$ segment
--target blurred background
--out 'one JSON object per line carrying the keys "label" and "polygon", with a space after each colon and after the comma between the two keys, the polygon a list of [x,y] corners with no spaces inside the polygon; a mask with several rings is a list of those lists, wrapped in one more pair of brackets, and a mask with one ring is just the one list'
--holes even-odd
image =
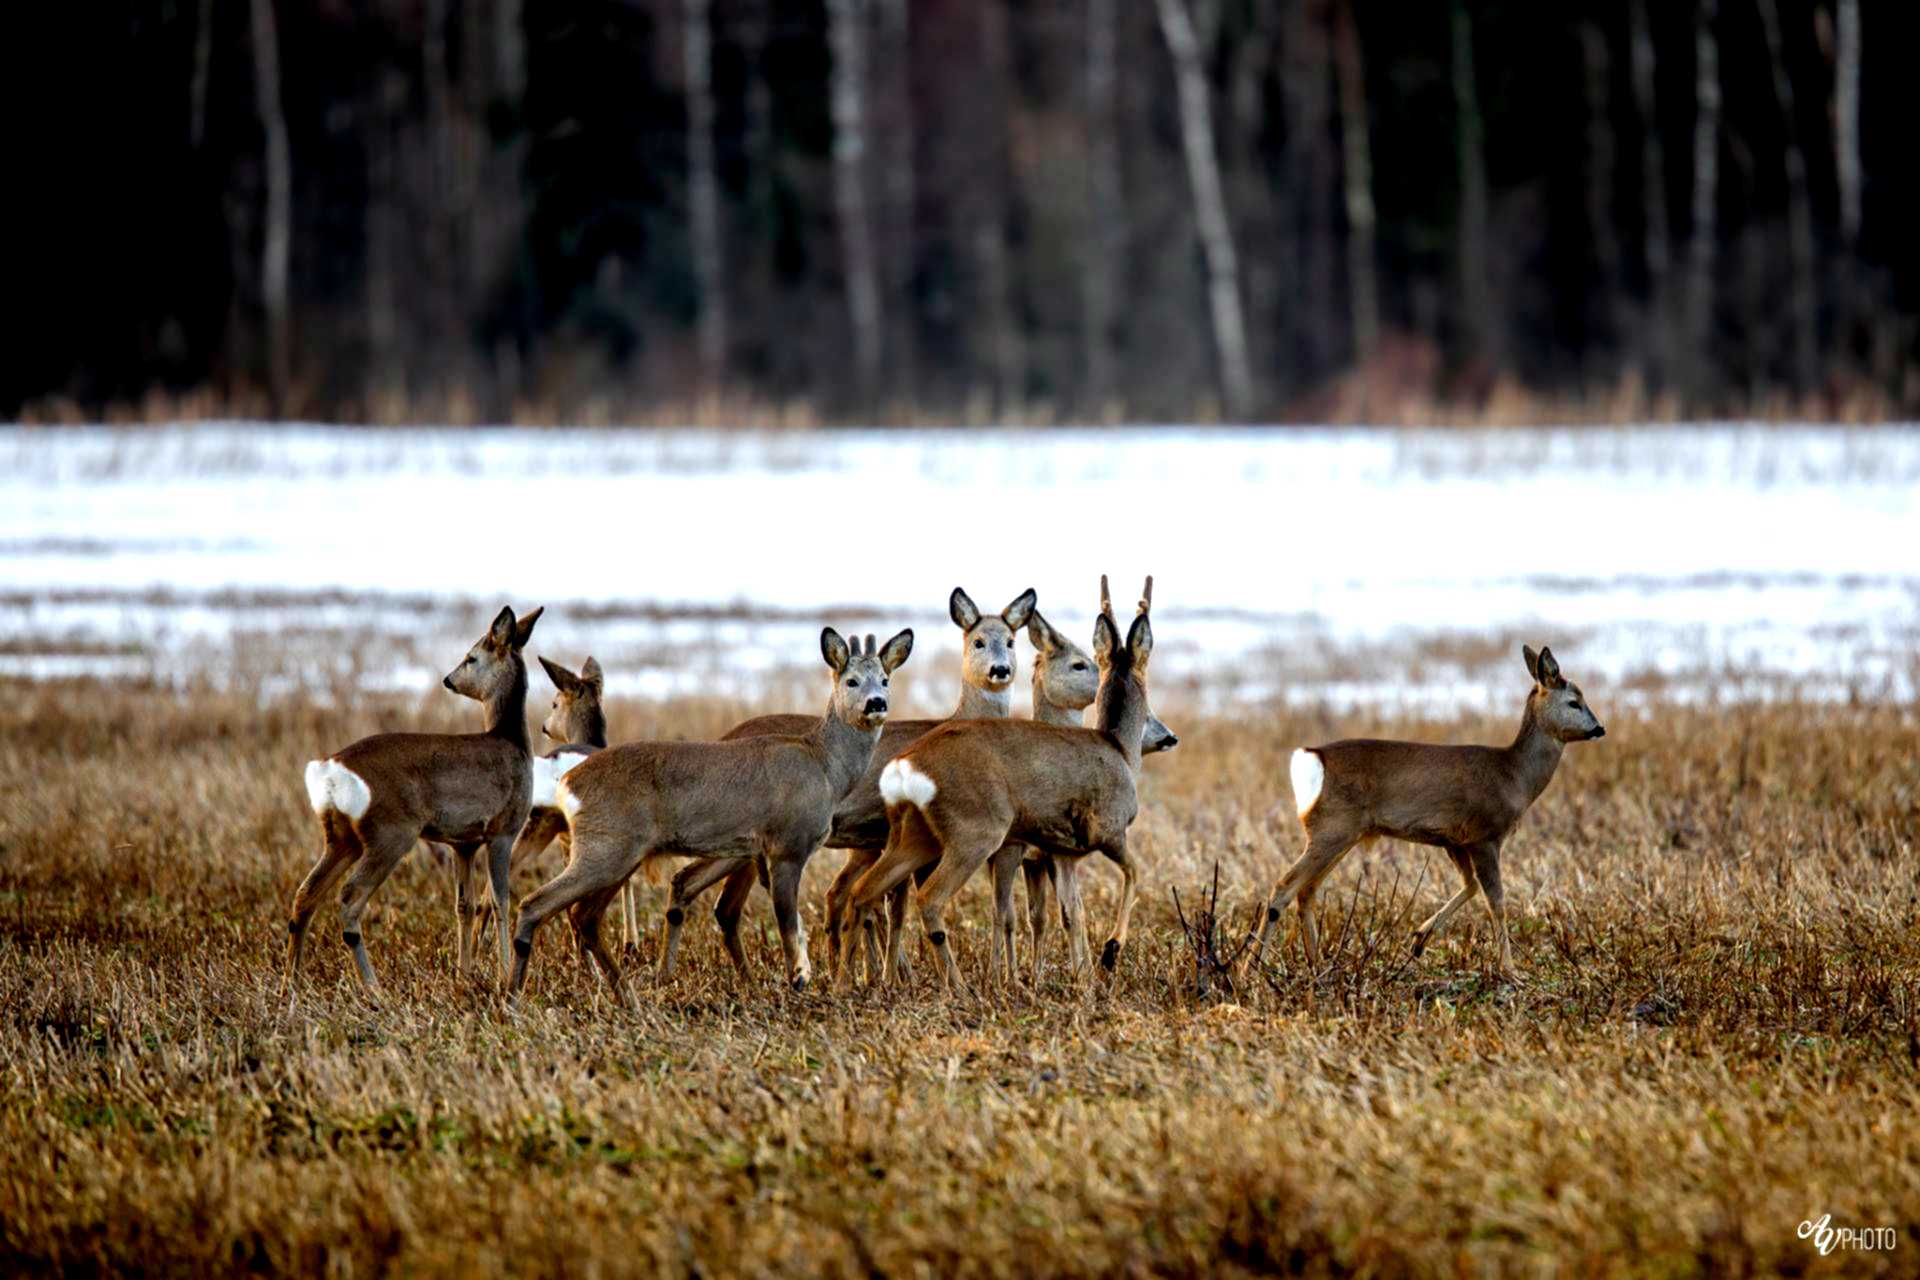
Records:
{"label": "blurred background", "polygon": [[1711,415],[1875,419],[1920,409],[1915,363],[1920,183],[1908,151],[1920,85],[1903,64],[1920,34],[1920,8],[1893,0],[1430,0],[231,0],[126,0],[15,13],[13,256],[0,417],[34,420],[227,415],[355,422],[850,422],[1627,420]]}

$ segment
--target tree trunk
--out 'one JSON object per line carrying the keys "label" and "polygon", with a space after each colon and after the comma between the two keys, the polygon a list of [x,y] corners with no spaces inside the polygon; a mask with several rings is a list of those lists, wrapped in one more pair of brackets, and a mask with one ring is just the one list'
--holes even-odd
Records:
{"label": "tree trunk", "polygon": [[712,32],[709,0],[683,0],[683,57],[687,88],[687,129],[690,235],[698,299],[698,344],[701,380],[707,391],[717,390],[724,386],[728,343],[724,258],[714,132],[715,107],[712,85]]}
{"label": "tree trunk", "polygon": [[403,337],[397,314],[396,262],[396,205],[399,195],[399,177],[396,159],[395,119],[407,97],[407,82],[397,69],[383,71],[374,88],[365,140],[367,196],[362,211],[366,250],[365,289],[368,365],[365,375],[368,420],[380,420],[385,406],[402,387],[406,362]]}
{"label": "tree trunk", "polygon": [[1816,377],[1816,298],[1813,271],[1813,240],[1811,206],[1805,156],[1799,141],[1792,86],[1784,58],[1776,0],[1756,0],[1766,37],[1772,73],[1772,85],[1784,132],[1783,165],[1786,185],[1790,267],[1789,308],[1793,334],[1793,365],[1796,388],[1804,391],[1814,385]]}
{"label": "tree trunk", "polygon": [[1842,237],[1849,249],[1857,248],[1862,222],[1862,173],[1859,136],[1861,37],[1859,0],[1837,0],[1834,105],[1835,153]]}
{"label": "tree trunk", "polygon": [[1347,228],[1347,260],[1352,344],[1356,362],[1365,362],[1372,356],[1378,336],[1378,298],[1375,267],[1376,212],[1372,192],[1372,171],[1368,106],[1361,47],[1350,0],[1340,0],[1334,14],[1335,65],[1339,82]]}
{"label": "tree trunk", "polygon": [[915,401],[919,311],[915,291],[917,271],[917,229],[916,134],[913,91],[915,85],[909,0],[879,0],[882,58],[887,70],[886,126],[879,139],[883,190],[887,229],[887,268],[886,295],[895,318],[893,336],[882,339],[890,355],[889,380],[897,396],[908,405]]}
{"label": "tree trunk", "polygon": [[1294,0],[1282,42],[1282,90],[1285,98],[1288,180],[1282,185],[1301,288],[1301,303],[1283,312],[1281,320],[1291,330],[1299,372],[1309,378],[1323,377],[1333,366],[1339,321],[1336,317],[1334,265],[1338,258],[1333,213],[1336,202],[1334,168],[1328,143],[1330,108],[1328,34],[1321,0]]}
{"label": "tree trunk", "polygon": [[281,80],[276,23],[272,0],[251,0],[251,30],[254,60],[256,101],[265,137],[266,207],[261,266],[263,304],[267,319],[269,384],[276,414],[288,409],[291,356],[289,279],[291,230],[291,164],[287,125],[281,95]]}
{"label": "tree trunk", "polygon": [[[527,47],[522,0],[496,0],[492,33],[495,100],[506,112],[508,136],[496,142],[490,169],[492,194],[484,203],[489,224],[482,241],[492,272],[510,279],[516,271],[524,227],[524,168],[527,144],[525,101],[527,86]],[[493,382],[503,413],[509,417],[520,390],[522,344],[527,340],[529,324],[524,315],[516,315],[508,332],[496,342],[493,363]]]}
{"label": "tree trunk", "polygon": [[1631,66],[1636,112],[1641,126],[1642,142],[1641,183],[1644,215],[1642,248],[1646,274],[1646,313],[1639,344],[1642,373],[1648,382],[1658,385],[1664,382],[1669,344],[1670,249],[1669,244],[1669,205],[1655,85],[1656,56],[1644,0],[1630,0],[1628,8],[1631,45]]}
{"label": "tree trunk", "polygon": [[1157,0],[1160,26],[1170,54],[1177,82],[1182,141],[1190,181],[1196,226],[1207,271],[1207,292],[1218,358],[1223,408],[1230,419],[1245,420],[1252,407],[1253,397],[1234,244],[1222,189],[1211,114],[1209,86],[1196,35],[1184,0]]}
{"label": "tree trunk", "polygon": [[1008,143],[1010,55],[1006,0],[979,0],[980,75],[977,85],[984,153],[975,191],[973,237],[994,402],[1002,413],[1024,400],[1024,349],[1014,301],[1014,275],[1009,264],[1008,227],[1013,181]]}
{"label": "tree trunk", "polygon": [[1488,246],[1489,200],[1484,151],[1484,128],[1477,95],[1471,21],[1463,4],[1456,0],[1452,12],[1452,72],[1456,119],[1456,139],[1459,193],[1458,259],[1464,337],[1469,354],[1490,366],[1497,367]]}
{"label": "tree trunk", "polygon": [[213,0],[198,0],[194,50],[194,67],[190,87],[190,139],[193,149],[198,150],[204,142],[207,98],[210,80],[213,38]]}
{"label": "tree trunk", "polygon": [[1087,0],[1085,111],[1086,189],[1086,230],[1081,252],[1083,402],[1090,413],[1103,414],[1113,398],[1116,302],[1115,274],[1125,250],[1125,217],[1118,122],[1118,38],[1116,0]]}
{"label": "tree trunk", "polygon": [[1621,246],[1614,212],[1617,160],[1616,138],[1611,116],[1610,59],[1606,34],[1598,22],[1585,21],[1580,28],[1587,113],[1586,146],[1586,178],[1587,218],[1600,290],[1604,297],[1609,342],[1619,344],[1629,340],[1631,321],[1624,308]]}
{"label": "tree trunk", "polygon": [[1702,0],[1696,15],[1696,113],[1693,143],[1693,185],[1687,285],[1687,335],[1690,366],[1689,379],[1696,397],[1704,396],[1710,389],[1713,357],[1711,346],[1713,309],[1714,256],[1717,243],[1718,145],[1721,102],[1715,22],[1718,0]]}
{"label": "tree trunk", "polygon": [[867,141],[864,0],[827,0],[832,56],[831,83],[831,112],[834,134],[835,196],[845,290],[849,310],[856,389],[864,411],[874,412],[881,370],[881,309],[872,222],[865,175]]}

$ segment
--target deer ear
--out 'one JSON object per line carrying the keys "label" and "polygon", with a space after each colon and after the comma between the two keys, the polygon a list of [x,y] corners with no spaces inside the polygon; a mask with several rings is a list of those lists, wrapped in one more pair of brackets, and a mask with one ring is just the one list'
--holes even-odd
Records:
{"label": "deer ear", "polygon": [[1027,621],[1033,612],[1037,602],[1037,595],[1033,588],[1029,588],[1011,602],[1002,612],[1002,618],[1012,630],[1017,632]]}
{"label": "deer ear", "polygon": [[570,693],[577,689],[581,681],[569,671],[541,655],[538,660],[557,690]]}
{"label": "deer ear", "polygon": [[537,607],[518,621],[514,628],[514,637],[512,641],[512,647],[517,650],[524,648],[530,638],[536,623],[543,612],[543,607]]}
{"label": "deer ear", "polygon": [[1094,657],[1103,666],[1110,665],[1115,652],[1119,648],[1120,640],[1114,622],[1108,614],[1104,612],[1096,617],[1093,640]]}
{"label": "deer ear", "polygon": [[1548,647],[1543,647],[1537,657],[1537,677],[1539,684],[1551,689],[1564,688],[1565,682],[1557,663]]}
{"label": "deer ear", "polygon": [[515,615],[510,607],[503,607],[492,623],[489,632],[489,641],[500,647],[507,647],[512,644],[516,628]]}
{"label": "deer ear", "polygon": [[1061,638],[1036,608],[1030,612],[1026,625],[1030,641],[1037,651],[1049,655],[1061,647]]}
{"label": "deer ear", "polygon": [[950,596],[949,607],[951,620],[963,630],[970,630],[979,620],[981,616],[979,609],[962,588],[956,587]]}
{"label": "deer ear", "polygon": [[1522,649],[1524,662],[1530,678],[1539,681],[1538,660],[1538,654],[1529,646],[1523,643]]}
{"label": "deer ear", "polygon": [[1146,667],[1153,648],[1153,637],[1149,614],[1143,611],[1137,615],[1129,629],[1127,644],[1135,670],[1141,670]]}
{"label": "deer ear", "polygon": [[851,653],[846,641],[831,626],[823,628],[821,635],[821,652],[826,664],[837,674],[844,671],[851,659]]}
{"label": "deer ear", "polygon": [[585,661],[580,673],[580,682],[596,696],[600,694],[603,688],[603,671],[595,658],[589,656]]}
{"label": "deer ear", "polygon": [[914,640],[914,634],[911,628],[906,628],[890,638],[880,650],[879,657],[883,670],[889,674],[896,670],[906,662],[911,653]]}

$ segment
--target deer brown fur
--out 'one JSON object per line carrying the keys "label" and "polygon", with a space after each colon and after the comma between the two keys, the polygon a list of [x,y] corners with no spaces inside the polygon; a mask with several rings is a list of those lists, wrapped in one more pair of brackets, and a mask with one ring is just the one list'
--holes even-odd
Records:
{"label": "deer brown fur", "polygon": [[912,631],[902,631],[877,650],[870,635],[864,653],[855,653],[831,627],[822,632],[820,652],[835,677],[827,712],[807,734],[766,736],[726,742],[634,742],[597,752],[560,779],[557,799],[568,820],[573,849],[566,869],[524,901],[515,931],[511,990],[517,994],[524,983],[534,934],[545,918],[569,908],[577,936],[619,999],[629,1000],[617,966],[599,936],[605,908],[634,870],[674,856],[766,859],[791,984],[803,987],[812,973],[798,913],[798,890],[806,861],[831,829],[837,805],[866,771],[887,714],[889,677],[911,653]]}
{"label": "deer brown fur", "polygon": [[[887,765],[880,783],[890,826],[885,853],[854,887],[843,927],[869,929],[872,908],[899,883],[926,864],[936,864],[917,896],[927,936],[940,958],[944,983],[950,992],[964,987],[947,941],[943,908],[969,877],[1012,840],[1032,846],[1059,859],[1106,853],[1122,867],[1123,885],[1119,918],[1102,960],[1117,963],[1138,888],[1133,866],[1126,858],[1127,831],[1138,811],[1136,784],[1148,721],[1147,669],[1154,641],[1150,622],[1151,578],[1124,643],[1102,580],[1102,613],[1095,624],[1095,657],[1101,669],[1094,729],[1013,720],[952,722],[932,731]],[[844,966],[839,977],[845,986],[851,966]]]}
{"label": "deer brown fur", "polygon": [[1513,971],[1500,872],[1500,848],[1518,821],[1551,782],[1567,742],[1601,738],[1605,732],[1577,687],[1565,680],[1551,650],[1523,647],[1523,658],[1534,685],[1528,693],[1518,734],[1509,747],[1457,746],[1368,739],[1348,740],[1295,751],[1291,761],[1296,803],[1309,840],[1305,852],[1278,880],[1260,926],[1255,956],[1289,901],[1295,902],[1309,966],[1318,967],[1318,938],[1312,908],[1316,888],[1350,848],[1373,837],[1389,837],[1445,849],[1463,881],[1463,888],[1414,932],[1415,955],[1477,891],[1484,894],[1498,940],[1500,969],[1509,977]]}
{"label": "deer brown fur", "polygon": [[290,915],[286,984],[291,1007],[308,923],[321,898],[351,869],[342,892],[341,927],[364,986],[374,992],[379,987],[361,935],[361,917],[369,899],[419,838],[450,845],[459,862],[456,896],[456,964],[463,969],[467,959],[468,888],[472,858],[486,847],[504,973],[507,967],[506,911],[510,852],[531,808],[532,762],[525,719],[527,676],[522,652],[542,611],[537,608],[521,619],[506,607],[442,684],[484,704],[485,730],[476,734],[389,733],[367,737],[306,767],[307,790],[322,833],[320,856],[297,890]]}

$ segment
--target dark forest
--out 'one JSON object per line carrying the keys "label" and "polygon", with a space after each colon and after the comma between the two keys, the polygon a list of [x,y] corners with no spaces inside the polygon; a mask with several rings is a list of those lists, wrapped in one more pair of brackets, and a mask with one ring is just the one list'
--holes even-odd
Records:
{"label": "dark forest", "polygon": [[1691,414],[1920,410],[1915,361],[1920,185],[1901,140],[1917,90],[1897,64],[1920,33],[1920,9],[1887,0],[1652,0],[1551,4],[1530,0],[473,0],[147,0],[33,8],[15,82],[13,336],[0,376],[0,415],[103,416],[189,400],[225,411],[348,421],[630,416],[650,406],[798,404],[832,420],[1169,419],[1296,420],[1390,415],[1404,401],[1484,407],[1508,392],[1550,404],[1600,401]]}

